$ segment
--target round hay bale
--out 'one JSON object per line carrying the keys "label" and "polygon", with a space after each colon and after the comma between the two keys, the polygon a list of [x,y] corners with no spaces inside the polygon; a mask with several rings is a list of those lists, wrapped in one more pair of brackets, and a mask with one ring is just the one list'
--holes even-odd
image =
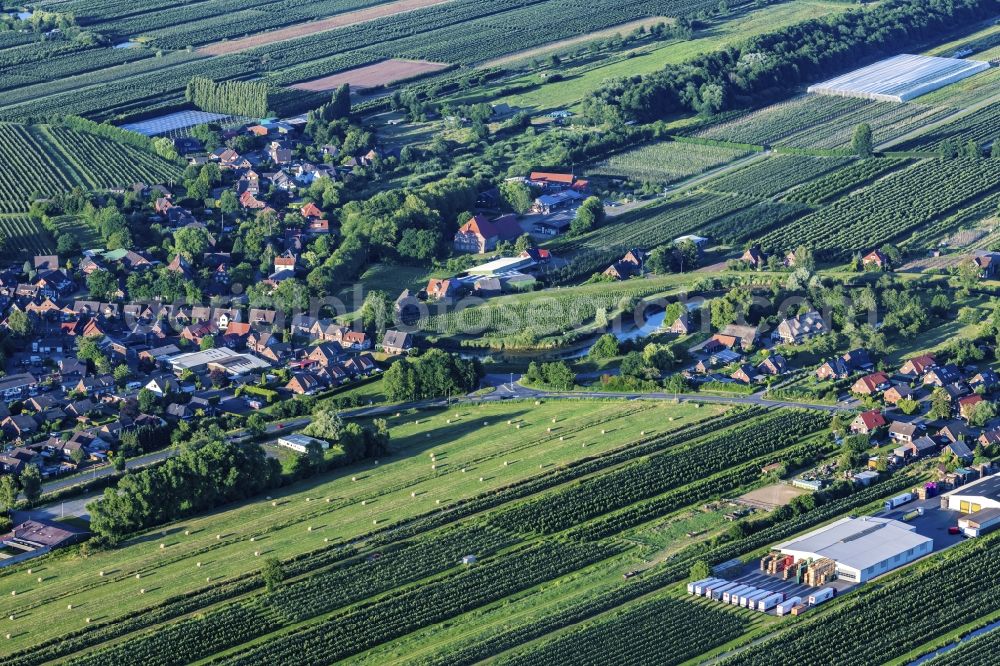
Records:
{"label": "round hay bale", "polygon": [[73,605],[72,604],[68,604],[67,606],[67,610],[71,610],[73,609]]}

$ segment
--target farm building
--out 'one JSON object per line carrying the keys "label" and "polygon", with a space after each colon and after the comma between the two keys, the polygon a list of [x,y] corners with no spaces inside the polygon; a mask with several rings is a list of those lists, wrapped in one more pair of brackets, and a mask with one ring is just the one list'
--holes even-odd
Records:
{"label": "farm building", "polygon": [[807,92],[820,94],[862,98],[883,101],[905,102],[990,68],[989,62],[906,54],[901,54],[820,83],[810,86]]}
{"label": "farm building", "polygon": [[310,444],[316,442],[320,444],[321,448],[325,450],[329,448],[330,444],[328,442],[304,435],[296,433],[280,437],[277,441],[278,445],[295,451],[299,453],[306,453]]}
{"label": "farm building", "polygon": [[817,560],[825,558],[835,562],[837,575],[840,579],[856,582],[864,582],[928,554],[933,550],[933,540],[918,534],[912,525],[889,519],[872,517],[853,518],[847,517],[776,547],[784,555],[791,555],[797,560]]}
{"label": "farm building", "polygon": [[942,507],[946,507],[950,510],[959,511],[964,514],[975,513],[985,509],[995,509],[1000,508],[1000,475],[991,475],[976,482],[942,495]]}

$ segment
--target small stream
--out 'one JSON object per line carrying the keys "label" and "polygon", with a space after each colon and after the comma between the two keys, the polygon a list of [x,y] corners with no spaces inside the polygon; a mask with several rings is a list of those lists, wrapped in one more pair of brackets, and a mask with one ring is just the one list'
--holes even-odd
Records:
{"label": "small stream", "polygon": [[963,643],[994,630],[1000,627],[1000,620],[997,620],[985,626],[973,631],[950,644],[936,650],[936,651],[925,654],[915,660],[908,663],[907,666],[917,666],[925,663],[937,656],[944,654],[956,648]]}

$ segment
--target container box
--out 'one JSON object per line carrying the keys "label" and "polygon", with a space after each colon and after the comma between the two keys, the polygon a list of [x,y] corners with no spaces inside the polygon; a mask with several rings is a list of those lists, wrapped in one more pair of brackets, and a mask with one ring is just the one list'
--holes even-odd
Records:
{"label": "container box", "polygon": [[801,597],[794,596],[776,605],[776,614],[779,616],[783,616],[791,613],[792,609],[796,606],[801,604]]}
{"label": "container box", "polygon": [[835,592],[834,588],[826,587],[808,596],[808,601],[809,605],[817,605],[830,599],[834,596]]}

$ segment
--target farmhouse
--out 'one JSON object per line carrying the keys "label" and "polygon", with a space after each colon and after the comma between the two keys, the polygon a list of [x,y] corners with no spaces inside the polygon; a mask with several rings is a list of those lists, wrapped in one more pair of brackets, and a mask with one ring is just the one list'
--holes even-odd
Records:
{"label": "farmhouse", "polygon": [[859,518],[847,517],[778,546],[778,550],[785,555],[790,555],[796,560],[814,561],[827,558],[835,563],[838,578],[849,581],[863,583],[877,576],[916,560],[933,551],[933,540],[919,535],[913,525],[890,519],[866,516]]}

